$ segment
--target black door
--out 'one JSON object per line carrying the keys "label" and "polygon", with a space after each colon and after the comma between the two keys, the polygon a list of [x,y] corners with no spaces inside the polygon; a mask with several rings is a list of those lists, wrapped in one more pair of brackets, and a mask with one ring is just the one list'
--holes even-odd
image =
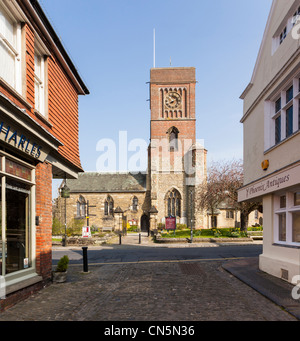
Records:
{"label": "black door", "polygon": [[141,230],[142,232],[146,232],[148,233],[150,227],[150,223],[149,218],[148,216],[144,214],[141,218]]}

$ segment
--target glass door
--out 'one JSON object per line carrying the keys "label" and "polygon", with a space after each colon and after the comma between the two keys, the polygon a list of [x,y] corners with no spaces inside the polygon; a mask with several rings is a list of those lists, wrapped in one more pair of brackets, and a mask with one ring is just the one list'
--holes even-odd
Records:
{"label": "glass door", "polygon": [[6,274],[22,270],[30,266],[30,261],[29,257],[30,253],[29,246],[30,244],[29,239],[30,233],[29,229],[30,223],[30,187],[27,185],[20,182],[9,179],[7,179],[6,184],[6,244]]}

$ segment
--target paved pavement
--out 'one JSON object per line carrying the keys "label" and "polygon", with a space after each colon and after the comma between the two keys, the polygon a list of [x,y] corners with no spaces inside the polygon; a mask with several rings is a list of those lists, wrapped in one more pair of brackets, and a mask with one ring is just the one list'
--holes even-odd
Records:
{"label": "paved pavement", "polygon": [[[89,267],[89,273],[82,273],[82,265],[73,264],[68,270],[68,282],[61,284],[52,284],[6,311],[0,314],[0,321],[183,321],[297,321],[300,317],[300,301],[293,300],[291,296],[293,286],[288,283],[258,271],[258,257],[242,259],[217,259],[213,260],[205,259],[192,261],[168,260],[159,262],[153,261],[120,262],[96,264]],[[123,245],[119,247],[130,248],[130,244],[137,241],[133,237],[123,239]],[[154,245],[147,239],[143,238],[143,246],[162,247],[158,245]],[[167,247],[174,248],[174,244]],[[188,244],[183,247],[192,247]]]}

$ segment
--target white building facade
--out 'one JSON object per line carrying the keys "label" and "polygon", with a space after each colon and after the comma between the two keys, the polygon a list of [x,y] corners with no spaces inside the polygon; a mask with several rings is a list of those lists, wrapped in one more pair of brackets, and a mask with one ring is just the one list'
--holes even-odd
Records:
{"label": "white building facade", "polygon": [[294,276],[300,274],[300,132],[300,42],[298,32],[300,28],[300,0],[273,0],[263,39],[251,80],[241,97],[244,102],[244,111],[242,120],[244,131],[244,166],[245,178],[244,187],[239,190],[239,201],[253,200],[261,200],[263,204],[264,216],[264,236],[263,253],[260,257],[259,265],[261,270],[292,283]]}

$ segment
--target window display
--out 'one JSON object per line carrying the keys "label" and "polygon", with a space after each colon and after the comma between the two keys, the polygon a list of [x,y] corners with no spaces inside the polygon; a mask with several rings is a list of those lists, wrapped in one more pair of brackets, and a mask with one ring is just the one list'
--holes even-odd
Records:
{"label": "window display", "polygon": [[31,200],[31,192],[33,184],[32,179],[32,168],[26,166],[20,162],[10,159],[11,157],[1,156],[2,165],[5,165],[5,172],[1,171],[0,178],[0,203],[0,220],[1,224],[0,233],[0,275],[4,276],[9,274],[32,267],[31,250],[31,209],[32,205]]}

